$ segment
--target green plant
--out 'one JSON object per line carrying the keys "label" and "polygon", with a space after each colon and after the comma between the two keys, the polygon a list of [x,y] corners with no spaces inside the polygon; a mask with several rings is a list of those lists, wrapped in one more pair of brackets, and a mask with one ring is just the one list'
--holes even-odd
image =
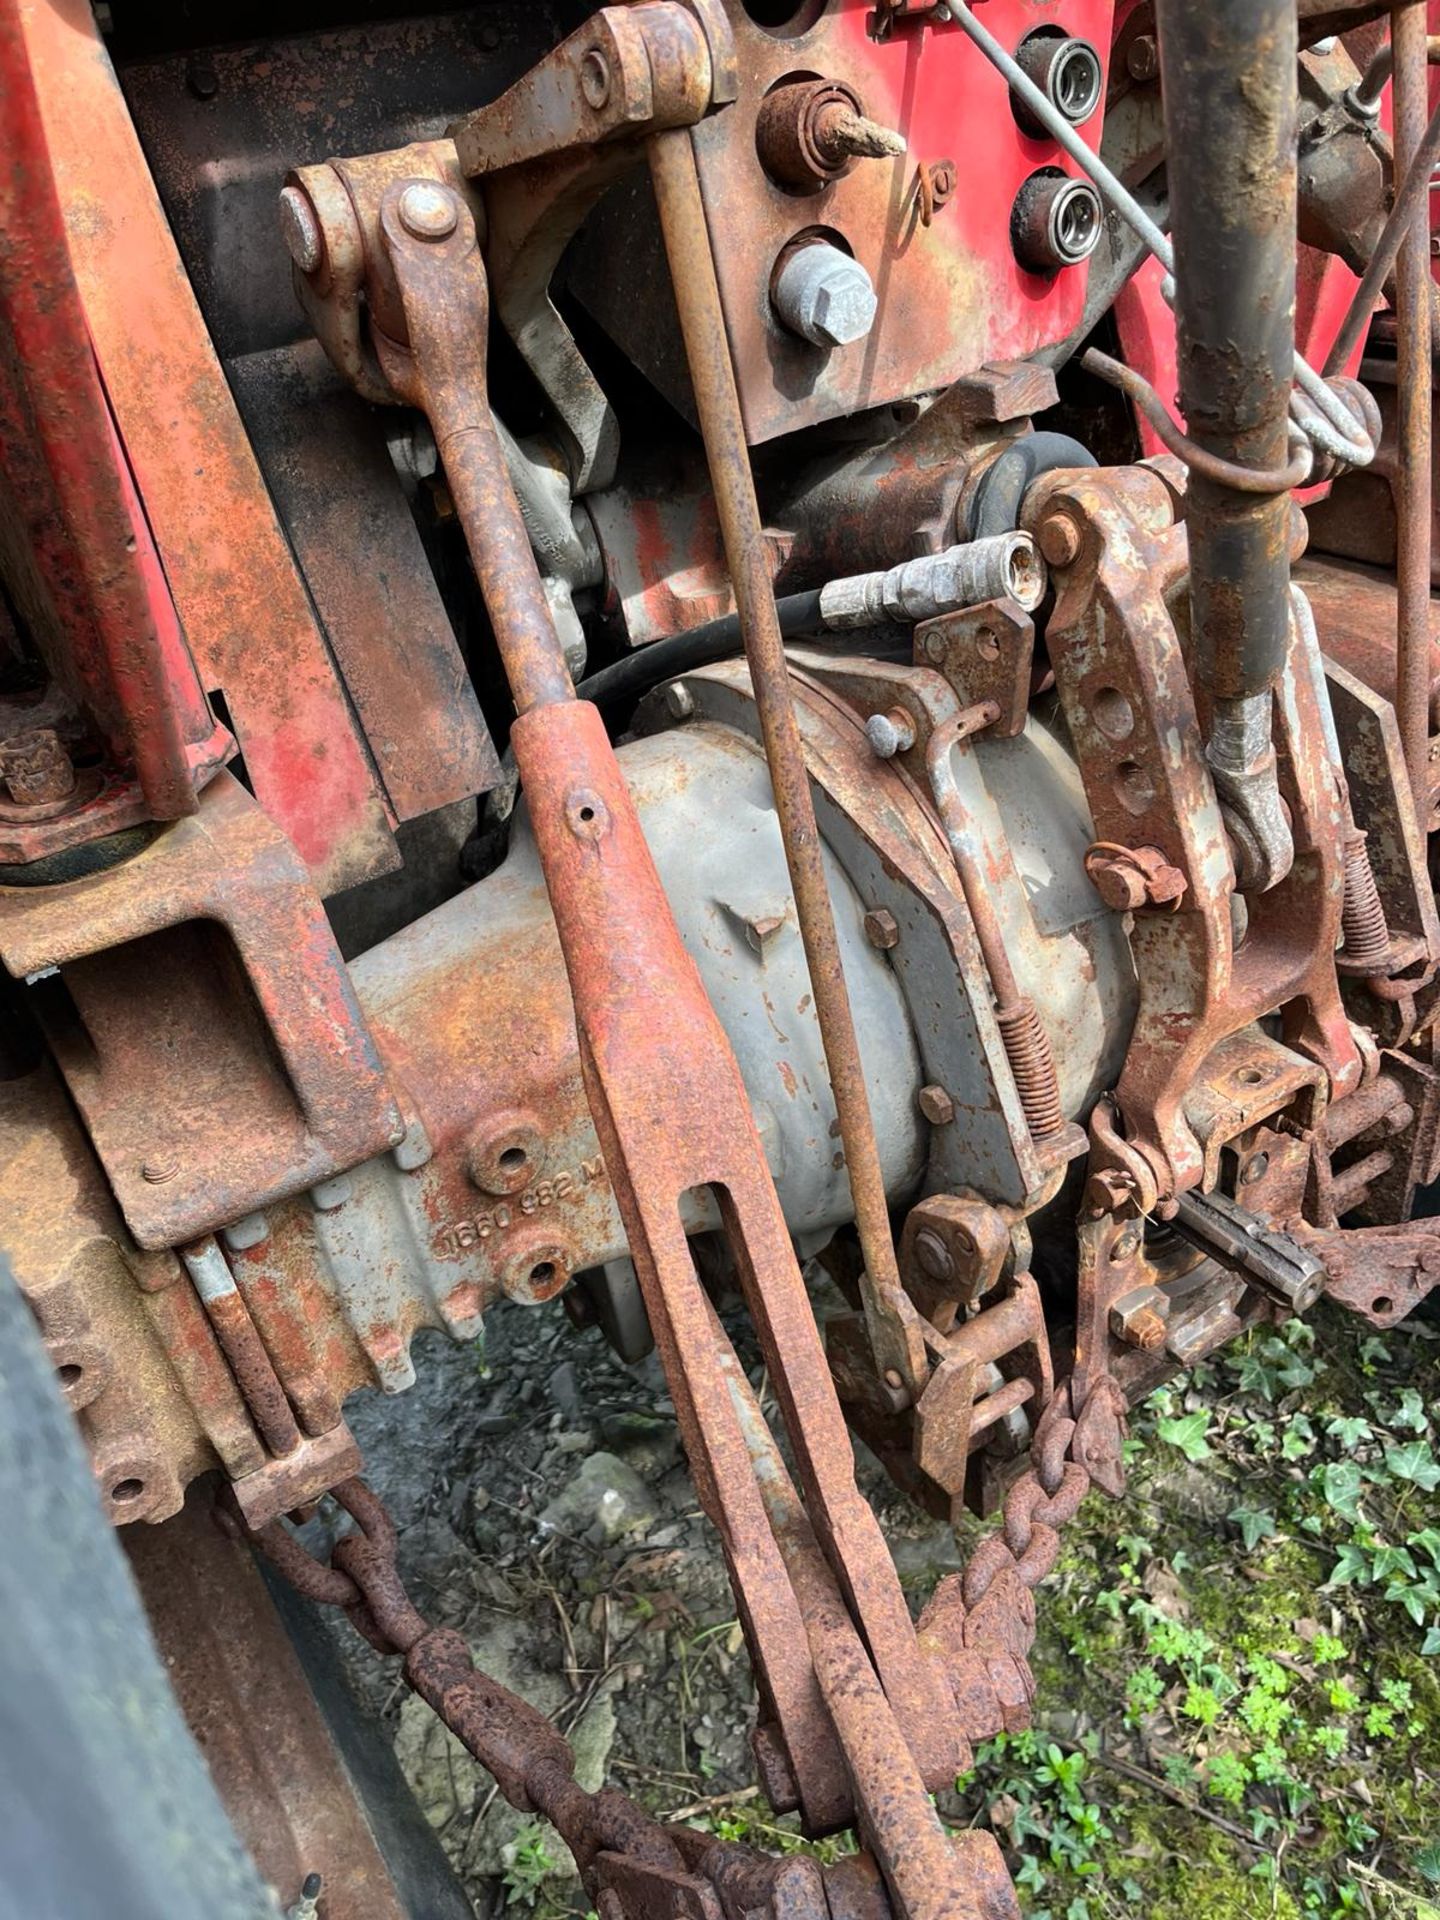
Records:
{"label": "green plant", "polygon": [[549,1830],[537,1823],[530,1823],[519,1831],[514,1841],[505,1849],[506,1867],[502,1879],[506,1906],[534,1907],[545,1881],[559,1871],[560,1864],[549,1850]]}

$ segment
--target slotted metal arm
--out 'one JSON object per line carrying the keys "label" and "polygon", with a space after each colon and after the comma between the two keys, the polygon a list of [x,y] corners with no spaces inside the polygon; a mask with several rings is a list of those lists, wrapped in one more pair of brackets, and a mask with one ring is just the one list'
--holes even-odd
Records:
{"label": "slotted metal arm", "polygon": [[[595,707],[575,700],[490,414],[484,356],[488,317],[487,282],[469,210],[449,187],[413,182],[390,187],[380,207],[380,230],[403,310],[407,341],[375,343],[391,385],[428,414],[519,711],[511,736],[569,976],[586,1089],[702,1501],[719,1531],[766,1693],[775,1706],[798,1799],[817,1826],[841,1824],[885,1792],[876,1761],[898,1791],[902,1777],[921,1799],[951,1777],[968,1752],[942,1662],[921,1649],[877,1521],[856,1487],[847,1432],[739,1070],[675,924],[618,763]],[[803,1595],[760,1486],[710,1313],[686,1240],[681,1206],[696,1189],[714,1194],[783,1414],[820,1572],[846,1639],[867,1673],[866,1738],[857,1742],[845,1663],[814,1660]],[[997,1911],[958,1902],[942,1877],[929,1894],[895,1862],[895,1911],[915,1920]]]}

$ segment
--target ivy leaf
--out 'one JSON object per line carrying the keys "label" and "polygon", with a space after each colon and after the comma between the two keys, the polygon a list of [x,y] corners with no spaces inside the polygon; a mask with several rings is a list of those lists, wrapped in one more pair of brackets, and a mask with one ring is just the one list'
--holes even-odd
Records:
{"label": "ivy leaf", "polygon": [[1432,1527],[1407,1536],[1407,1545],[1427,1554],[1438,1569],[1440,1566],[1440,1531]]}
{"label": "ivy leaf", "polygon": [[1423,1626],[1426,1609],[1423,1592],[1420,1588],[1396,1581],[1388,1586],[1384,1595],[1386,1602],[1401,1604],[1417,1626]]}
{"label": "ivy leaf", "polygon": [[1370,1555],[1362,1548],[1352,1543],[1340,1546],[1336,1565],[1325,1585],[1332,1587],[1338,1587],[1352,1584],[1369,1585],[1372,1580]]}
{"label": "ivy leaf", "polygon": [[1274,1536],[1277,1530],[1273,1515],[1266,1510],[1240,1507],[1229,1513],[1228,1519],[1239,1527],[1246,1550],[1252,1552],[1262,1539]]}
{"label": "ivy leaf", "polygon": [[1354,1521],[1358,1519],[1358,1504],[1363,1486],[1361,1470],[1353,1459],[1327,1463],[1322,1472],[1321,1487],[1326,1502],[1344,1518]]}
{"label": "ivy leaf", "polygon": [[1209,1410],[1202,1410],[1176,1418],[1162,1419],[1157,1422],[1157,1434],[1162,1441],[1179,1449],[1187,1460],[1195,1464],[1212,1456],[1212,1450],[1207,1443],[1206,1436],[1211,1416]]}
{"label": "ivy leaf", "polygon": [[1421,1394],[1414,1388],[1408,1387],[1400,1390],[1399,1405],[1389,1418],[1389,1424],[1393,1427],[1407,1429],[1418,1434],[1426,1432],[1428,1421],[1425,1406]]}
{"label": "ivy leaf", "polygon": [[1426,1658],[1440,1657],[1440,1626],[1432,1626],[1428,1630],[1421,1648],[1421,1657]]}
{"label": "ivy leaf", "polygon": [[1401,1446],[1387,1447],[1384,1452],[1385,1464],[1392,1474],[1429,1492],[1440,1486],[1440,1462],[1436,1461],[1428,1443],[1418,1440]]}
{"label": "ivy leaf", "polygon": [[1288,1422],[1281,1446],[1281,1457],[1288,1461],[1303,1458],[1313,1450],[1316,1440],[1315,1431],[1309,1419],[1304,1414],[1297,1414]]}
{"label": "ivy leaf", "polygon": [[1376,1581],[1391,1578],[1398,1573],[1402,1573],[1412,1581],[1418,1577],[1414,1560],[1406,1548],[1381,1545],[1373,1549],[1372,1574]]}
{"label": "ivy leaf", "polygon": [[1325,1430],[1328,1436],[1337,1440],[1346,1449],[1352,1449],[1370,1436],[1372,1429],[1369,1422],[1357,1416],[1338,1416],[1327,1422]]}

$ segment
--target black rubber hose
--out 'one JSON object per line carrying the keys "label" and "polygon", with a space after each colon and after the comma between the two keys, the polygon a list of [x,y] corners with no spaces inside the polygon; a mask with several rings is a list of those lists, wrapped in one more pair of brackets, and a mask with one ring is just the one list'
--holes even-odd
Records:
{"label": "black rubber hose", "polygon": [[969,516],[969,537],[974,540],[1016,530],[1024,497],[1031,484],[1042,474],[1067,468],[1093,468],[1099,465],[1092,453],[1076,440],[1060,433],[1038,431],[1016,440],[990,464],[978,483]]}
{"label": "black rubber hose", "polygon": [[[626,700],[637,701],[651,688],[688,671],[728,658],[744,650],[738,615],[731,614],[678,634],[644,645],[582,680],[576,687],[577,697],[604,707]],[[782,635],[789,638],[810,633],[822,628],[819,591],[784,596],[776,601]]]}

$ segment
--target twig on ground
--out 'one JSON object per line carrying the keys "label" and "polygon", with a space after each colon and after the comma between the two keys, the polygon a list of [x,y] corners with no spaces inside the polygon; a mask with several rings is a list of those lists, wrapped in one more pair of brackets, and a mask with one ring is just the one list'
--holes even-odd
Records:
{"label": "twig on ground", "polygon": [[727,1807],[743,1804],[757,1799],[761,1790],[756,1784],[747,1787],[697,1800],[659,1816],[663,1821],[676,1822]]}

